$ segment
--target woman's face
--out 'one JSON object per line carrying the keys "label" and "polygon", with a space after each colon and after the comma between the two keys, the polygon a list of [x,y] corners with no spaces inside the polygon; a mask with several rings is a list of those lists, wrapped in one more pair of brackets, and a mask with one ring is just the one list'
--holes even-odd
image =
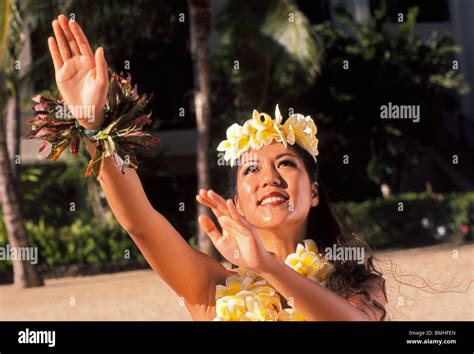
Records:
{"label": "woman's face", "polygon": [[237,174],[237,194],[235,201],[238,209],[251,224],[258,228],[277,228],[291,224],[299,224],[305,222],[311,207],[315,207],[319,201],[316,182],[312,183],[306,170],[302,159],[292,146],[285,147],[282,143],[275,142],[270,145],[266,145],[257,151],[251,150],[242,155]]}

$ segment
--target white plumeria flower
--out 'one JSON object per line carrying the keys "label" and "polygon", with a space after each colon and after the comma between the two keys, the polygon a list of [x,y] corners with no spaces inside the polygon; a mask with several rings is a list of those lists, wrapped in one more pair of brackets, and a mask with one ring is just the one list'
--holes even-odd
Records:
{"label": "white plumeria flower", "polygon": [[[305,321],[304,315],[297,313],[294,308],[282,309],[281,300],[280,296],[270,283],[253,272],[243,267],[238,267],[237,275],[233,275],[227,278],[225,286],[219,284],[216,288],[216,316],[214,321]],[[301,274],[322,285],[330,275],[333,270],[333,266],[324,260],[322,256],[318,254],[318,250],[316,244],[313,240],[304,240],[303,244],[299,244],[295,253],[289,255],[284,263],[286,263]]]}
{"label": "white plumeria flower", "polygon": [[317,132],[317,128],[314,122],[310,116],[304,116],[300,114],[292,114],[287,120],[284,125],[287,131],[289,128],[291,126],[295,136],[296,143],[309,152],[313,157],[316,162],[316,157],[319,153],[317,148],[318,146],[318,140],[316,137]]}
{"label": "white plumeria flower", "polygon": [[217,317],[213,320],[220,321],[238,321],[242,315],[246,313],[246,309],[245,302],[241,297],[233,296],[226,296],[219,299],[216,303],[216,311]]}
{"label": "white plumeria flower", "polygon": [[296,253],[291,254],[286,258],[285,263],[291,267],[300,274],[304,275],[312,281],[319,282],[327,277],[331,274],[334,267],[324,259],[324,257],[318,254],[318,250],[316,244],[313,240],[308,239],[303,241],[303,245],[298,243]]}
{"label": "white plumeria flower", "polygon": [[305,317],[301,314],[296,312],[297,311],[291,308],[288,308],[283,310],[278,313],[278,319],[281,321],[306,321]]}
{"label": "white plumeria flower", "polygon": [[294,114],[289,117],[284,124],[281,124],[283,118],[277,104],[275,110],[275,117],[273,120],[267,113],[260,113],[254,109],[251,119],[247,120],[242,127],[235,123],[228,128],[226,132],[227,140],[222,141],[217,148],[218,151],[225,151],[225,160],[230,161],[230,165],[234,166],[236,160],[250,148],[256,150],[270,144],[274,141],[282,143],[285,147],[296,143],[311,154],[315,161],[318,154],[318,139],[316,138],[317,128],[313,120],[310,116],[304,116],[300,114]]}

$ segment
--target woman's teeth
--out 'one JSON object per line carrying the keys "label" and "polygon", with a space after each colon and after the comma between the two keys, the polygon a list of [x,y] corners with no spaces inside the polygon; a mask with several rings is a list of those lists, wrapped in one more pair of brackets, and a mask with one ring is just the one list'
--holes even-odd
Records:
{"label": "woman's teeth", "polygon": [[277,202],[284,202],[286,199],[282,197],[268,197],[270,198],[265,198],[261,203],[262,206],[272,203]]}

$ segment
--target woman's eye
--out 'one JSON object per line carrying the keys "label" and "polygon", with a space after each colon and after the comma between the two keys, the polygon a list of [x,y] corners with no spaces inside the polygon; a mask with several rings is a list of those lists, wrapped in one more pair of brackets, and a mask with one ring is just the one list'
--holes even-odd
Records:
{"label": "woman's eye", "polygon": [[287,166],[296,167],[296,165],[293,161],[287,160],[282,160],[278,165],[278,167],[283,166],[281,165]]}
{"label": "woman's eye", "polygon": [[256,172],[258,168],[257,166],[253,165],[254,166],[250,166],[244,170],[244,175],[246,175],[250,173]]}

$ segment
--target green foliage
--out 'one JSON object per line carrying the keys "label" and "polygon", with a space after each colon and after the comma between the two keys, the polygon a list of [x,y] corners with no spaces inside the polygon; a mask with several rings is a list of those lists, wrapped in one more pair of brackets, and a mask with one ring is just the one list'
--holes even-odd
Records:
{"label": "green foliage", "polygon": [[[80,264],[92,265],[105,264],[120,264],[124,265],[131,261],[145,264],[145,260],[129,236],[115,220],[108,223],[99,224],[78,219],[69,225],[56,228],[46,223],[44,217],[36,222],[30,220],[26,222],[29,244],[33,247],[38,247],[39,266],[46,267]],[[6,232],[0,232],[0,247],[4,247],[8,242]],[[6,271],[11,265],[11,261],[5,262],[1,261],[0,266],[0,273]]]}
{"label": "green foliage", "polygon": [[[221,138],[231,123],[245,121],[254,108],[271,113],[278,102],[283,115],[291,106],[296,111],[311,115],[322,133],[320,163],[323,167],[321,173],[331,180],[331,189],[336,190],[347,199],[358,199],[379,195],[379,184],[386,183],[395,194],[402,191],[402,176],[427,155],[444,154],[439,141],[439,129],[446,124],[446,112],[455,117],[460,111],[459,95],[467,93],[469,88],[460,71],[453,68],[453,62],[461,48],[455,44],[451,35],[434,32],[424,42],[415,33],[417,8],[410,9],[403,24],[391,23],[383,7],[375,12],[374,16],[362,23],[356,22],[346,10],[340,8],[337,13],[337,23],[331,22],[315,25],[311,36],[321,67],[316,81],[306,80],[305,61],[292,59],[288,49],[277,51],[280,35],[275,29],[288,20],[274,6],[274,1],[236,2],[229,1],[217,28],[223,36],[213,58],[214,94],[213,116],[218,117],[213,123],[214,136]],[[381,107],[390,103],[397,105],[420,105],[420,118],[418,124],[406,119],[380,119]],[[341,171],[341,157],[350,153],[350,162],[346,171]],[[219,170],[212,173],[218,175],[217,182],[224,177]],[[271,19],[273,31],[264,30]],[[272,38],[261,33],[275,33]],[[281,7],[293,3],[279,2]],[[236,59],[239,69],[234,69]],[[289,48],[295,42],[288,41]],[[343,69],[345,64],[349,65],[348,70]],[[355,183],[359,188],[351,188]]]}
{"label": "green foliage", "polygon": [[[461,48],[455,45],[451,35],[433,32],[427,41],[423,41],[415,35],[415,25],[418,9],[411,8],[404,24],[391,24],[383,8],[378,10],[373,17],[362,23],[357,23],[345,9],[338,9],[337,18],[343,29],[331,23],[319,24],[316,28],[326,51],[326,60],[314,91],[308,93],[300,102],[307,102],[310,107],[317,103],[319,113],[315,114],[322,130],[329,131],[334,130],[337,134],[321,157],[330,159],[350,151],[352,158],[358,159],[357,166],[366,166],[366,177],[377,184],[386,183],[397,193],[400,186],[400,177],[404,171],[414,165],[425,152],[439,149],[435,133],[443,123],[445,112],[459,112],[459,95],[465,94],[470,90],[462,74],[453,68],[453,61]],[[380,118],[380,107],[389,103],[400,105],[420,105],[420,120],[417,124],[404,119],[384,120]],[[339,162],[333,167],[340,168]]]}
{"label": "green foliage", "polygon": [[[54,266],[80,264],[93,265],[124,264],[137,261],[145,264],[144,259],[129,236],[113,217],[111,221],[95,220],[87,193],[87,180],[83,176],[83,172],[87,163],[85,158],[78,157],[51,164],[41,164],[22,167],[20,177],[22,196],[21,208],[25,216],[25,224],[30,245],[38,247],[39,253],[39,265],[43,268]],[[9,242],[0,212],[0,247],[4,246]],[[11,267],[11,261],[7,262],[0,261],[0,273]],[[125,258],[125,250],[130,250],[130,259]],[[70,208],[70,202],[75,202],[73,211]]]}
{"label": "green foliage", "polygon": [[[22,210],[26,219],[38,222],[40,217],[48,220],[48,224],[53,227],[58,227],[71,224],[76,219],[81,218],[84,220],[88,220],[92,218],[92,214],[85,199],[86,181],[82,176],[86,165],[85,159],[75,158],[52,164],[41,164],[26,166],[22,167],[20,176],[22,197]],[[70,202],[75,202],[75,211],[71,213],[70,208]]]}
{"label": "green foliage", "polygon": [[[110,68],[118,72],[130,72],[143,92],[155,91],[155,97],[151,102],[153,114],[174,112],[175,106],[168,108],[170,101],[164,100],[164,104],[158,106],[157,102],[165,97],[171,91],[170,97],[178,102],[172,102],[179,107],[185,104],[191,95],[182,98],[183,90],[182,83],[188,80],[192,83],[192,67],[186,40],[189,30],[189,24],[186,1],[147,0],[107,1],[83,0],[79,1],[50,0],[46,3],[42,1],[27,1],[23,7],[23,14],[31,29],[33,65],[29,73],[29,80],[33,82],[35,93],[47,89],[55,91],[54,73],[46,39],[52,34],[51,21],[61,13],[69,17],[74,16],[76,21],[81,25],[93,50],[100,46],[104,47],[107,61]],[[169,79],[166,75],[174,65],[180,66],[182,76],[173,75],[173,85],[168,84]],[[185,14],[186,19],[183,23],[179,21],[180,14]],[[127,68],[127,61],[130,65],[130,69]],[[189,73],[191,78],[184,77]]]}
{"label": "green foliage", "polygon": [[8,27],[4,29],[8,34],[8,40],[5,44],[0,44],[0,48],[6,45],[6,52],[0,51],[1,56],[0,59],[0,66],[5,75],[5,80],[0,84],[5,85],[9,95],[15,94],[15,89],[16,83],[19,77],[19,70],[16,69],[16,62],[18,58],[24,41],[23,26],[17,0],[12,0],[8,1],[3,1],[4,6],[10,6],[10,11],[4,13],[9,16],[8,21],[3,20],[1,22],[8,25]]}
{"label": "green foliage", "polygon": [[[398,196],[394,195],[386,199],[379,198],[358,203],[354,202],[340,202],[336,204],[336,208],[351,231],[362,236],[372,245],[380,249],[387,248],[403,248],[417,246],[422,246],[435,243],[439,240],[448,241],[460,241],[464,236],[461,231],[462,226],[471,228],[470,233],[472,233],[474,202],[474,193],[446,195],[444,201],[437,201],[426,194],[407,193]],[[445,235],[440,234],[439,226],[447,231]]]}
{"label": "green foliage", "polygon": [[[323,49],[311,24],[307,18],[298,8],[294,1],[286,0],[271,0],[255,1],[246,0],[238,2],[227,1],[224,8],[218,16],[216,28],[222,38],[212,58],[217,91],[214,96],[219,98],[219,108],[227,110],[226,99],[231,100],[236,109],[249,114],[253,108],[262,110],[268,107],[274,109],[275,98],[272,93],[277,92],[281,95],[291,96],[296,91],[307,87],[314,82],[319,73],[323,57]],[[241,119],[241,114],[235,113]]]}

